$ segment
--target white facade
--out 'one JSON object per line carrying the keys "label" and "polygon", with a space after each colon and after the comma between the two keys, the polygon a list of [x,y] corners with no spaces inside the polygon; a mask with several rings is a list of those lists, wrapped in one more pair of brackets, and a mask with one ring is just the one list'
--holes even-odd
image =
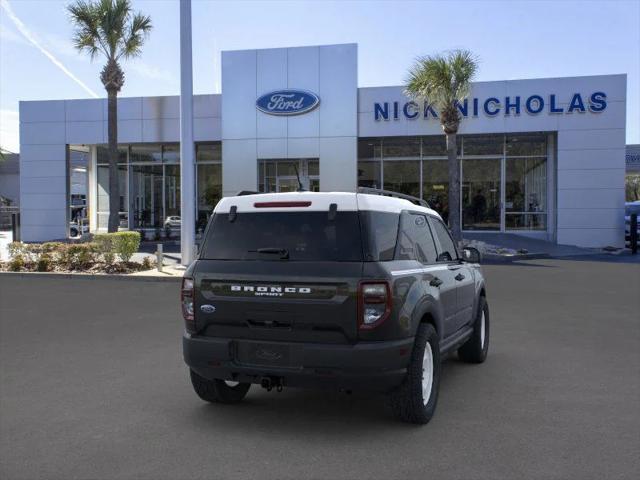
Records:
{"label": "white facade", "polygon": [[[222,88],[224,93],[222,103],[223,181],[224,195],[232,195],[239,190],[257,190],[258,171],[256,159],[320,158],[320,183],[325,191],[355,190],[357,181],[356,174],[358,125],[357,120],[357,45],[344,45],[222,52]],[[287,88],[295,88],[315,92],[321,99],[320,107],[303,115],[287,116],[274,116],[263,113],[256,108],[256,99],[267,92]]]}
{"label": "white facade", "polygon": [[[402,87],[357,88],[357,48],[356,44],[222,52],[222,95],[194,96],[194,142],[222,142],[222,188],[226,196],[241,190],[258,189],[258,161],[265,159],[319,159],[319,189],[323,191],[354,191],[358,181],[358,138],[442,135],[438,120],[428,113],[425,119],[423,105],[408,105]],[[586,246],[623,245],[625,153],[626,74],[600,76],[484,82],[474,84],[460,134],[543,132],[547,135],[547,225],[542,237],[563,244]],[[100,145],[107,141],[106,100],[25,101],[20,103],[20,182],[22,238],[30,242],[66,237],[68,221],[67,145]],[[179,142],[179,97],[123,98],[119,100],[119,144]],[[299,89],[314,93],[320,100],[318,107],[306,113],[292,116],[267,115],[256,108],[256,100],[265,93],[285,89]],[[89,198],[93,227],[97,226],[95,200],[98,195],[95,178],[90,178]],[[495,97],[487,106],[492,115],[485,113],[484,103]],[[506,114],[507,101],[514,103]],[[477,98],[477,116],[472,101]],[[380,113],[386,107],[386,118]]]}

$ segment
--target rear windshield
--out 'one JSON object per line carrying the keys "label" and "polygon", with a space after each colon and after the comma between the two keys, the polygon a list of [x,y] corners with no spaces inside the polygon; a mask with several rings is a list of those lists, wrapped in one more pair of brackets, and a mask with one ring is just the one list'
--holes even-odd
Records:
{"label": "rear windshield", "polygon": [[232,222],[228,214],[216,214],[209,227],[201,258],[215,260],[334,261],[362,261],[362,245],[358,212],[337,212],[332,220],[327,212],[264,212],[238,213]]}

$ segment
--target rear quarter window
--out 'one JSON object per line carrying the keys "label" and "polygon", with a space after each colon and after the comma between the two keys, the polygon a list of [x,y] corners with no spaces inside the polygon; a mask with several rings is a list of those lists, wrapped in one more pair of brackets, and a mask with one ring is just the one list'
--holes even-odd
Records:
{"label": "rear quarter window", "polygon": [[396,213],[369,211],[360,211],[360,221],[362,230],[363,246],[366,261],[390,261],[394,259],[394,254],[397,240],[399,220],[400,215]]}

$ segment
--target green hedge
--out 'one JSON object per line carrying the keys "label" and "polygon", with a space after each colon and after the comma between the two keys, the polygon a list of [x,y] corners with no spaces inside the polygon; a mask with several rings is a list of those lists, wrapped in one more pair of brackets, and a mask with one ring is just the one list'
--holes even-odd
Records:
{"label": "green hedge", "polygon": [[39,271],[49,271],[55,263],[72,270],[84,269],[101,260],[108,265],[113,265],[117,255],[123,262],[130,262],[132,256],[138,251],[140,244],[140,232],[122,232],[98,234],[94,235],[92,243],[71,243],[49,242],[40,244],[32,243],[13,242],[7,247],[11,258],[9,268],[19,270],[24,268],[25,264],[36,264]]}
{"label": "green hedge", "polygon": [[129,262],[134,253],[138,251],[140,244],[140,236],[139,232],[124,231],[122,232],[116,232],[108,235],[113,235],[113,244],[115,252],[118,254],[123,262]]}

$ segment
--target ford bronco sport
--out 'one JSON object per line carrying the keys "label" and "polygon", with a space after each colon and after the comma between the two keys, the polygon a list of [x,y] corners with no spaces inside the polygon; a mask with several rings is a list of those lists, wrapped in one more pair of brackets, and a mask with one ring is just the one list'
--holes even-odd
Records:
{"label": "ford bronco sport", "polygon": [[438,396],[441,358],[456,349],[460,360],[478,364],[486,359],[489,340],[489,312],[478,250],[466,248],[460,254],[440,216],[422,203],[376,193],[323,193],[305,192],[246,195],[224,198],[218,203],[209,222],[198,258],[187,269],[182,285],[181,300],[186,329],[183,338],[184,355],[195,391],[204,401],[227,403],[241,402],[252,383],[279,390],[289,386],[330,387],[344,390],[365,389],[389,393],[391,409],[398,418],[412,423],[427,423],[434,413]]}

